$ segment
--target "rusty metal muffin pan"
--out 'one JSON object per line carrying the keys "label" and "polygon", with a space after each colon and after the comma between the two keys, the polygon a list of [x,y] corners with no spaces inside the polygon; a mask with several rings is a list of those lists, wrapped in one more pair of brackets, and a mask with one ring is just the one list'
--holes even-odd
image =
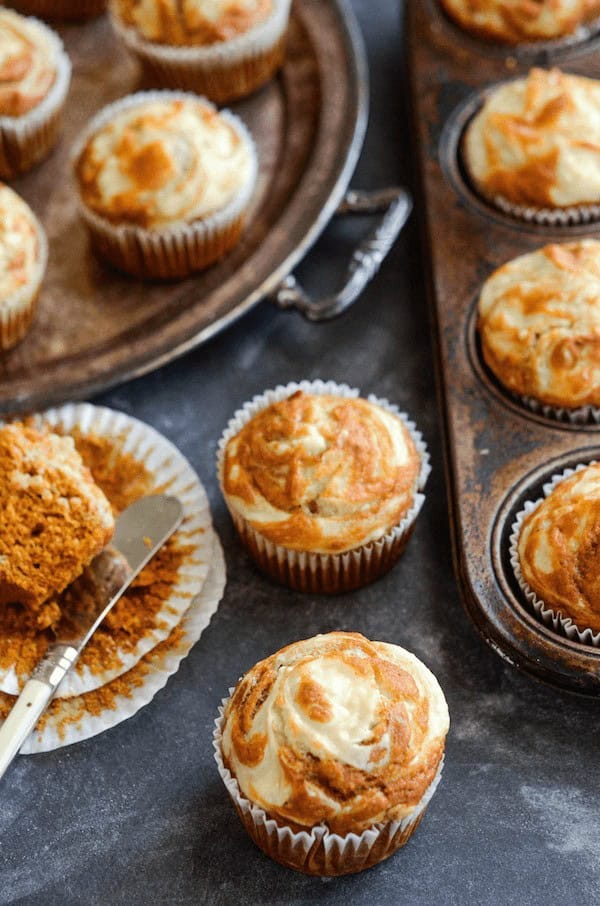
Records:
{"label": "rusty metal muffin pan", "polygon": [[435,339],[439,392],[444,428],[454,561],[466,611],[483,638],[502,658],[539,679],[573,692],[600,697],[600,649],[574,642],[544,625],[531,611],[515,579],[509,562],[508,541],[513,520],[525,501],[538,499],[544,481],[568,467],[600,457],[598,425],[573,425],[530,410],[496,381],[482,361],[476,330],[476,300],[483,281],[503,262],[554,241],[564,241],[584,235],[600,239],[600,223],[558,227],[524,223],[493,208],[472,189],[460,162],[461,135],[490,86],[526,73],[532,65],[558,65],[565,71],[600,79],[597,31],[590,29],[573,40],[516,50],[486,43],[464,35],[448,20],[434,0],[406,3],[407,74],[413,117],[413,133],[420,172],[420,198],[416,201],[429,265],[429,291]]}

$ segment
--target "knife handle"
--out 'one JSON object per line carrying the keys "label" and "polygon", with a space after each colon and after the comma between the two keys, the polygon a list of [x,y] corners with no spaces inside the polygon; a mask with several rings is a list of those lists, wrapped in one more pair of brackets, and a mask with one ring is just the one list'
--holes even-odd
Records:
{"label": "knife handle", "polygon": [[0,778],[1,778],[46,709],[61,682],[78,657],[78,651],[72,646],[62,644],[51,646],[46,655],[36,667],[31,677],[25,685],[10,713],[0,728]]}

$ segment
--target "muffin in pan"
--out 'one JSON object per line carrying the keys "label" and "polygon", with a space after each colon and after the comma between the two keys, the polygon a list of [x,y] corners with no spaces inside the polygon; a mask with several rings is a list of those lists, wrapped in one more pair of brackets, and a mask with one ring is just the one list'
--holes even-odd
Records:
{"label": "muffin in pan", "polygon": [[257,179],[257,159],[254,144],[242,120],[225,111],[219,113],[210,102],[190,94],[175,92],[143,92],[129,96],[103,109],[90,123],[74,148],[74,164],[82,216],[89,230],[94,249],[116,268],[142,278],[182,278],[215,262],[233,247],[240,236]]}
{"label": "muffin in pan", "polygon": [[219,444],[218,467],[220,486],[241,539],[263,571],[278,581],[302,591],[337,593],[365,585],[387,572],[403,552],[424,499],[421,493],[429,472],[429,458],[421,436],[407,417],[385,400],[358,398],[358,391],[333,382],[309,381],[279,387],[253,399],[233,416]]}
{"label": "muffin in pan", "polygon": [[463,158],[467,173],[477,191],[496,206],[515,216],[544,223],[582,222],[600,217],[600,80],[563,73],[557,69],[545,70],[534,67],[526,77],[503,83],[490,90],[481,109],[468,126],[463,141]]}
{"label": "muffin in pan", "polygon": [[517,45],[521,43],[555,41],[569,36],[581,26],[600,16],[600,0],[525,0],[438,0],[449,17],[467,32],[477,37],[509,45]]}
{"label": "muffin in pan", "polygon": [[116,31],[132,54],[138,58],[148,75],[160,84],[168,87],[195,91],[218,103],[226,103],[248,95],[271,79],[283,62],[291,0],[187,0],[183,3],[172,0],[110,0],[109,10]]}
{"label": "muffin in pan", "polygon": [[0,352],[9,350],[22,340],[32,324],[36,304],[47,263],[48,248],[44,230],[27,204],[12,189],[0,183]]}
{"label": "muffin in pan", "polygon": [[534,609],[542,620],[580,642],[600,645],[600,590],[598,554],[600,543],[600,463],[590,463],[557,475],[544,487],[545,497],[526,506],[517,517],[511,539],[511,561],[520,585]]}
{"label": "muffin in pan", "polygon": [[445,697],[435,677],[414,655],[397,645],[370,641],[358,633],[334,632],[291,644],[255,665],[238,683],[215,726],[215,754],[220,773],[240,817],[253,840],[267,855],[287,866],[312,875],[340,875],[360,871],[392,855],[407,840],[418,825],[439,781],[449,720]]}
{"label": "muffin in pan", "polygon": [[40,17],[44,19],[64,21],[82,21],[96,17],[105,12],[108,0],[13,0],[8,4],[20,12]]}
{"label": "muffin in pan", "polygon": [[495,271],[484,284],[478,302],[478,327],[484,361],[503,386],[526,401],[570,412],[591,406],[600,411],[600,242],[591,238],[562,244],[553,244],[513,259]]}
{"label": "muffin in pan", "polygon": [[58,36],[45,25],[34,19],[24,17],[10,10],[0,8],[0,177],[8,179],[28,170],[49,153],[57,141],[64,107],[70,83],[71,65]]}

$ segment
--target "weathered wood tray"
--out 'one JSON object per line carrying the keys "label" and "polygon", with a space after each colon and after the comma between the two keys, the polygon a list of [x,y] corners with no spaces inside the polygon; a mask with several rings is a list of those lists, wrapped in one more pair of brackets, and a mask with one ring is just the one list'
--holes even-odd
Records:
{"label": "weathered wood tray", "polygon": [[250,222],[238,247],[222,262],[197,277],[179,283],[145,284],[119,275],[100,264],[89,250],[85,231],[79,221],[70,176],[69,149],[84,123],[102,106],[141,87],[138,67],[114,38],[106,17],[84,25],[67,25],[59,29],[75,67],[62,140],[48,161],[11,185],[32,205],[50,236],[50,261],[34,328],[21,345],[0,360],[0,412],[37,408],[66,399],[79,398],[152,369],[212,337],[277,287],[318,236],[342,200],[360,151],[366,125],[368,88],[364,47],[354,17],[345,0],[302,0],[293,5],[286,62],[278,78],[250,98],[234,106],[248,124],[259,147],[260,177]]}
{"label": "weathered wood tray", "polygon": [[600,226],[552,228],[528,227],[492,209],[469,188],[460,166],[459,143],[464,127],[481,102],[481,92],[492,83],[526,72],[531,64],[559,64],[563,69],[600,78],[596,36],[553,47],[522,49],[518,54],[463,37],[445,18],[433,0],[427,3],[408,3],[407,33],[409,78],[422,187],[419,209],[430,265],[430,294],[436,330],[439,388],[444,419],[455,564],[467,612],[486,641],[503,658],[539,678],[569,690],[598,696],[600,692],[600,649],[573,642],[545,627],[530,611],[513,577],[508,555],[509,528],[525,499],[538,499],[544,480],[569,465],[600,457],[599,427],[571,427],[529,412],[496,383],[482,363],[475,332],[475,302],[483,280],[502,262],[549,242],[581,234],[600,236]]}

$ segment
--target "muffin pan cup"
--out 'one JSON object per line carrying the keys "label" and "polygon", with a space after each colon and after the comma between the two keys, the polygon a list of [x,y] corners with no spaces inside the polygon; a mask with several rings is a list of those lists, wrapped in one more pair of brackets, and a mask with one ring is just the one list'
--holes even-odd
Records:
{"label": "muffin pan cup", "polygon": [[532,64],[559,65],[569,72],[600,78],[595,42],[578,44],[571,57],[565,47],[540,59],[521,58],[510,48],[487,56],[455,38],[455,30],[443,27],[430,5],[406,4],[407,73],[413,113],[413,133],[420,172],[421,225],[430,268],[429,288],[434,333],[438,386],[446,446],[446,459],[455,568],[467,614],[488,644],[507,662],[560,688],[594,696],[600,696],[600,650],[591,644],[565,635],[551,624],[545,625],[534,612],[516,578],[510,560],[510,529],[526,501],[540,498],[543,485],[563,470],[600,457],[600,442],[593,412],[589,423],[580,423],[580,412],[573,416],[540,406],[533,409],[501,388],[482,364],[474,336],[473,303],[485,279],[502,263],[551,242],[572,240],[584,235],[598,238],[599,224],[558,225],[521,221],[502,212],[475,193],[465,177],[459,153],[462,132],[490,85],[525,75]]}

